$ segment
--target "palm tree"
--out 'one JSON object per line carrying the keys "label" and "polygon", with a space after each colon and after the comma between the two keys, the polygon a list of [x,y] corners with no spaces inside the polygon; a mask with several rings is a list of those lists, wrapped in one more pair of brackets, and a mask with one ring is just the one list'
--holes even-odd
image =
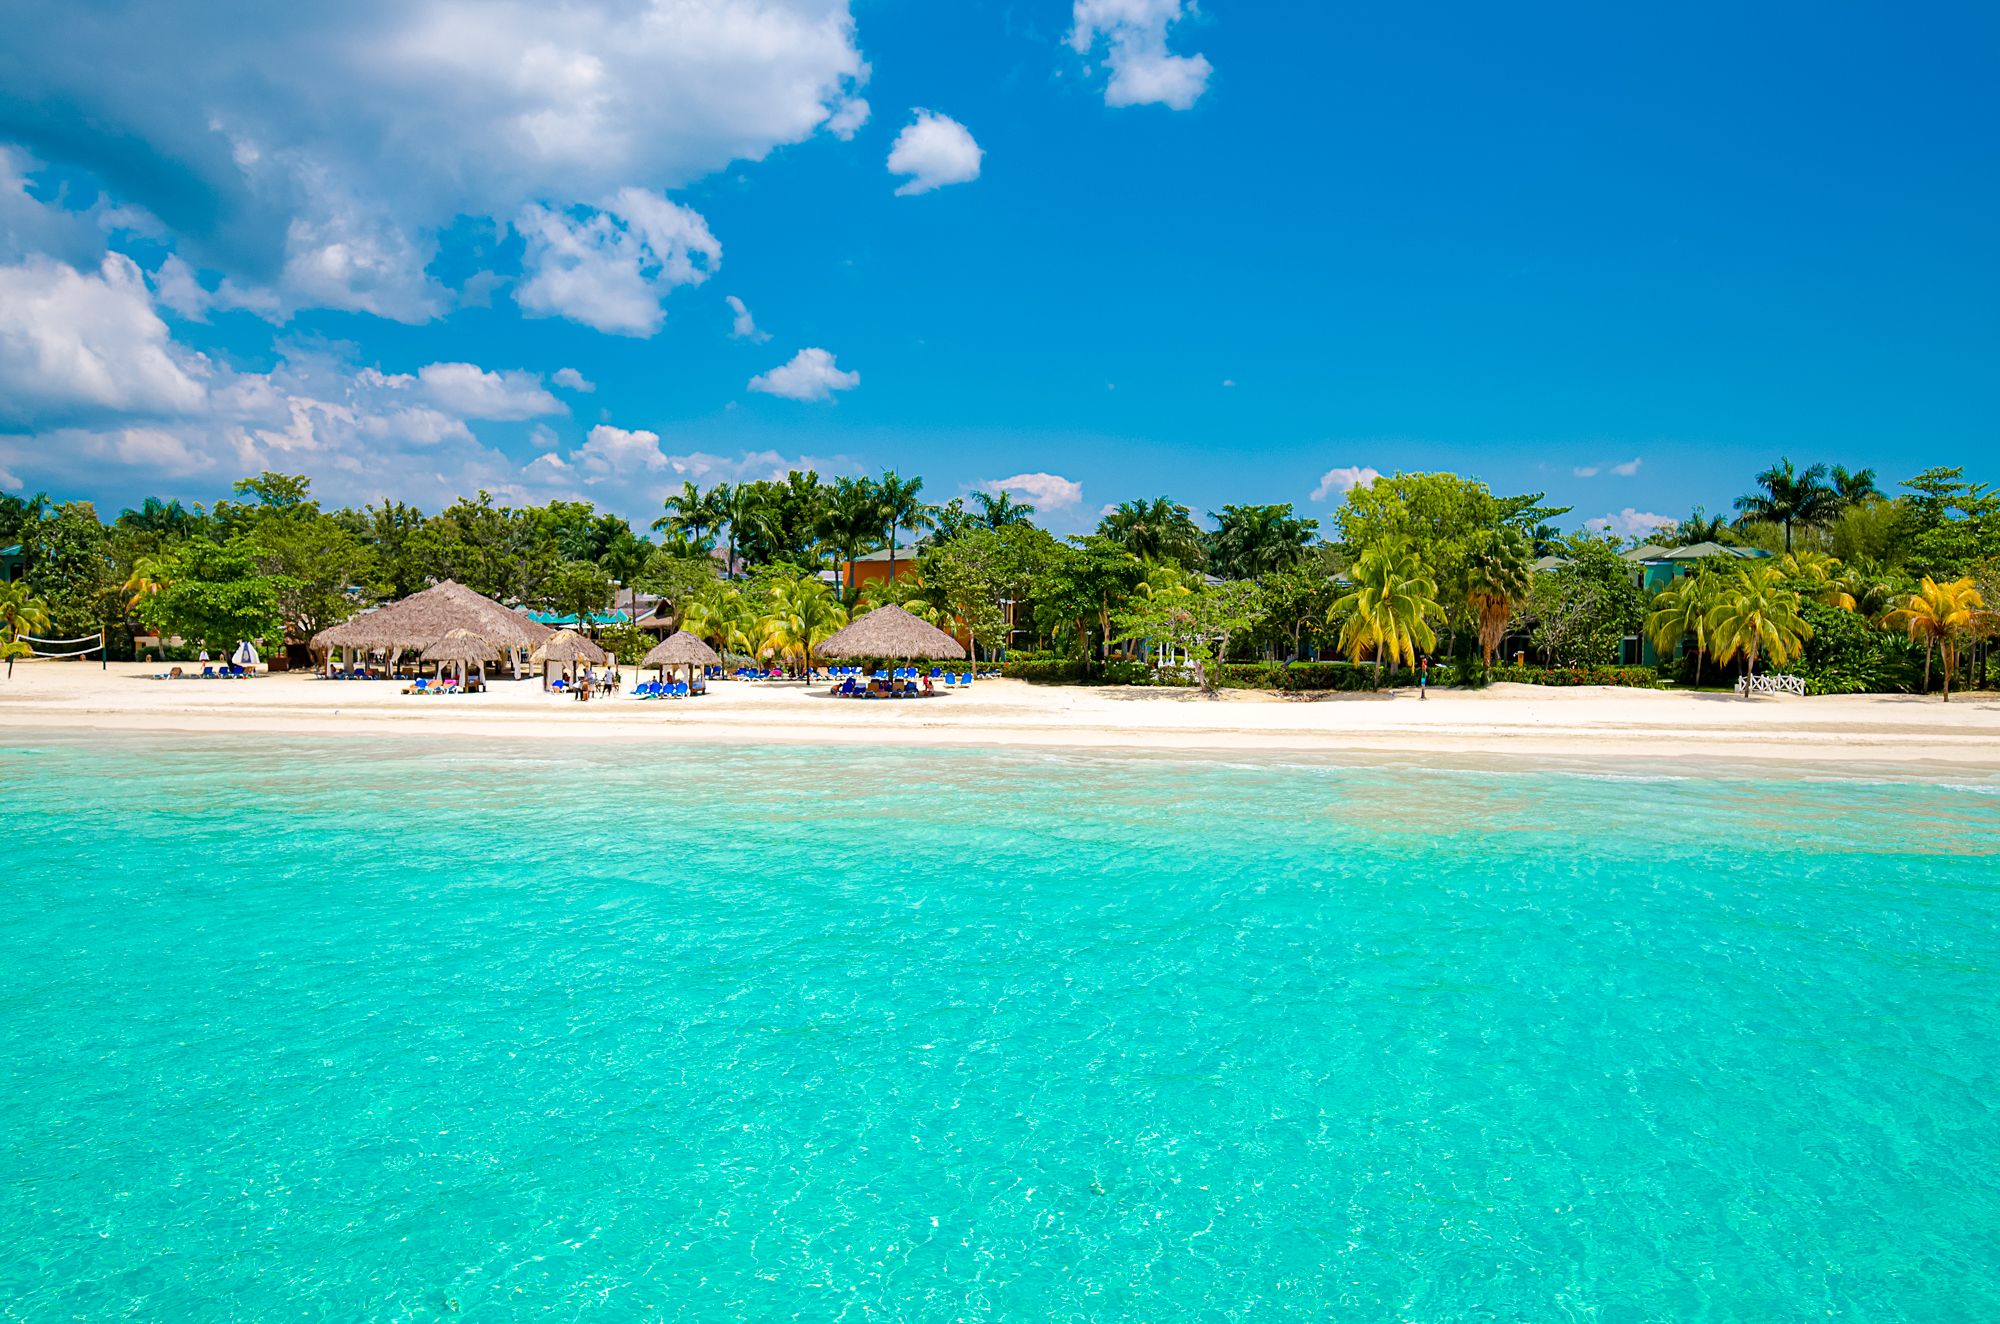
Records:
{"label": "palm tree", "polygon": [[1036,508],[1031,504],[1016,501],[1005,489],[995,492],[976,492],[972,494],[979,506],[978,519],[988,528],[997,530],[1010,525],[1027,525]]}
{"label": "palm tree", "polygon": [[1428,620],[1441,612],[1435,582],[1424,574],[1421,564],[1405,545],[1394,544],[1366,550],[1356,561],[1352,574],[1353,590],[1333,603],[1328,613],[1329,621],[1351,612],[1341,630],[1340,646],[1357,664],[1365,654],[1373,652],[1378,685],[1384,657],[1393,665],[1405,662],[1414,665],[1419,651],[1435,647],[1436,635]]}
{"label": "palm tree", "polygon": [[772,649],[802,658],[805,675],[810,678],[813,667],[813,647],[846,624],[849,615],[826,585],[816,579],[783,580],[771,589],[770,609],[761,622],[760,649]]}
{"label": "palm tree", "polygon": [[1797,470],[1788,458],[1782,458],[1777,464],[1759,474],[1756,480],[1764,491],[1737,498],[1734,504],[1739,514],[1738,524],[1755,521],[1779,524],[1784,529],[1784,551],[1791,552],[1793,527],[1815,527],[1825,523],[1838,513],[1841,498],[1826,482],[1827,465],[1816,464],[1802,471]]}
{"label": "palm tree", "polygon": [[719,496],[724,489],[713,489],[706,493],[701,492],[692,481],[684,481],[682,490],[666,497],[663,503],[666,513],[652,523],[651,528],[656,532],[669,532],[681,539],[690,547],[705,553],[713,546],[712,532],[723,518]]}
{"label": "palm tree", "polygon": [[116,522],[124,527],[140,532],[181,537],[190,532],[197,518],[177,499],[163,500],[157,497],[146,497],[137,509],[128,508],[121,512]]}
{"label": "palm tree", "polygon": [[1797,656],[1814,631],[1800,614],[1800,595],[1789,586],[1782,567],[1766,564],[1744,564],[1717,586],[1715,602],[1707,619],[1707,629],[1719,662],[1726,663],[1741,653],[1747,660],[1746,675],[1753,675],[1760,656],[1774,666],[1782,666]]}
{"label": "palm tree", "polygon": [[1986,603],[1970,576],[1942,585],[1925,575],[1916,591],[1887,617],[1892,628],[1905,628],[1911,643],[1924,642],[1926,652],[1923,692],[1928,692],[1932,652],[1936,650],[1942,664],[1944,701],[1949,702],[1951,680],[1959,659],[1960,645],[1983,619],[1989,620],[1996,614],[1983,609]]}
{"label": "palm tree", "polygon": [[1467,604],[1476,618],[1478,636],[1485,666],[1489,668],[1517,604],[1528,598],[1533,574],[1532,547],[1526,535],[1516,528],[1491,529],[1473,549],[1467,569]]}
{"label": "palm tree", "polygon": [[887,538],[890,553],[889,576],[893,582],[896,574],[899,529],[909,531],[913,537],[935,527],[935,518],[930,507],[921,500],[923,480],[919,478],[904,480],[893,470],[884,474],[875,487],[883,515],[887,522]]}
{"label": "palm tree", "polygon": [[814,533],[847,568],[843,594],[850,599],[854,592],[854,562],[873,548],[885,526],[885,513],[880,491],[868,478],[842,478],[837,480],[815,523]]}
{"label": "palm tree", "polygon": [[1670,535],[1662,540],[1673,546],[1692,546],[1706,542],[1723,543],[1727,536],[1728,522],[1722,515],[1708,516],[1702,506],[1696,506],[1688,518],[1677,523]]}
{"label": "palm tree", "polygon": [[1872,468],[1850,471],[1844,467],[1836,465],[1831,470],[1832,485],[1839,507],[1843,509],[1865,503],[1871,500],[1880,499],[1883,495],[1878,486],[1876,470]]}
{"label": "palm tree", "polygon": [[1254,579],[1263,575],[1288,569],[1306,558],[1318,527],[1316,520],[1295,518],[1290,503],[1272,505],[1224,506],[1216,517],[1218,526],[1212,537],[1211,565],[1215,573],[1226,577]]}
{"label": "palm tree", "polygon": [[1807,586],[1806,591],[1816,600],[1825,605],[1851,611],[1856,609],[1856,598],[1845,586],[1842,576],[1842,562],[1829,554],[1807,550],[1786,556],[1780,565],[1788,577]]}
{"label": "palm tree", "polygon": [[1096,531],[1115,542],[1132,555],[1144,561],[1168,560],[1193,567],[1200,563],[1202,550],[1201,534],[1188,507],[1161,496],[1150,499],[1123,502],[1103,516]]}
{"label": "palm tree", "polygon": [[1695,661],[1694,684],[1699,687],[1701,667],[1709,642],[1708,619],[1716,604],[1716,576],[1699,570],[1673,582],[1656,595],[1645,625],[1647,635],[1660,654],[1669,657],[1682,640],[1693,636]]}
{"label": "palm tree", "polygon": [[20,636],[48,628],[51,620],[45,601],[32,595],[24,582],[0,583],[0,650],[5,652],[9,680],[15,658],[33,655],[32,647],[21,640]]}

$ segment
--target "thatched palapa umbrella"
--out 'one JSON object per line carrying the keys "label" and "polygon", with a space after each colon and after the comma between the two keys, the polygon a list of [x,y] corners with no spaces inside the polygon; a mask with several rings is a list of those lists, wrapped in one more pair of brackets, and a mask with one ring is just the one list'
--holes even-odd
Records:
{"label": "thatched palapa umbrella", "polygon": [[468,629],[514,659],[518,675],[518,652],[534,648],[553,635],[551,630],[454,581],[447,580],[393,603],[354,617],[313,637],[312,648],[325,652],[330,661],[334,650],[388,653],[392,668],[401,652],[425,650],[456,629]]}
{"label": "thatched palapa umbrella", "polygon": [[610,657],[601,646],[573,629],[564,629],[549,638],[531,654],[530,661],[542,666],[545,689],[548,682],[548,670],[551,665],[573,666],[578,663],[590,665],[604,665],[610,663]]}
{"label": "thatched palapa umbrella", "polygon": [[690,689],[694,678],[694,668],[700,666],[721,665],[721,659],[709,645],[683,629],[675,633],[650,650],[642,660],[642,666],[659,667],[663,678],[668,667],[688,666]]}
{"label": "thatched palapa umbrella", "polygon": [[423,660],[443,665],[456,663],[460,685],[464,685],[467,665],[477,665],[482,667],[485,663],[499,660],[501,650],[490,641],[468,629],[459,628],[451,631],[436,643],[426,648],[421,655]]}
{"label": "thatched palapa umbrella", "polygon": [[965,649],[948,633],[923,621],[899,606],[885,605],[867,613],[821,642],[816,651],[825,658],[922,660],[960,660],[966,657]]}

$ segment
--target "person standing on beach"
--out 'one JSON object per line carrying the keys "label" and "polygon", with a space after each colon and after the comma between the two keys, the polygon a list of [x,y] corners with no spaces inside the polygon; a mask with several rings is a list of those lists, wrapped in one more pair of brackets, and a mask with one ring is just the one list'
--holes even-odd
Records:
{"label": "person standing on beach", "polygon": [[1427,656],[1421,659],[1419,666],[1419,677],[1420,701],[1427,701],[1428,684],[1430,672],[1430,660]]}

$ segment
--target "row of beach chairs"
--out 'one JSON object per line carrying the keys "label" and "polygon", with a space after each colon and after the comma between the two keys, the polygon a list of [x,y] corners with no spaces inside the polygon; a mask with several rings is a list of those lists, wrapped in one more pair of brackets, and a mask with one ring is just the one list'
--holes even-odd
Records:
{"label": "row of beach chairs", "polygon": [[698,694],[706,691],[701,689],[692,690],[686,681],[653,681],[639,683],[632,688],[631,696],[638,699],[687,698],[692,693]]}

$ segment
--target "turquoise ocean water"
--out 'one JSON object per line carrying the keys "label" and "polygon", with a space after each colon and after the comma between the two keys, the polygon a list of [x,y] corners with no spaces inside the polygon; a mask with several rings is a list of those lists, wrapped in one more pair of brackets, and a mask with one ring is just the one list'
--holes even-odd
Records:
{"label": "turquoise ocean water", "polygon": [[27,742],[0,736],[0,798],[8,829],[0,914],[0,1317],[9,1320],[1182,1320],[1585,1321],[1996,1320],[2000,1295],[2000,783],[1622,774],[1021,754],[386,742]]}

